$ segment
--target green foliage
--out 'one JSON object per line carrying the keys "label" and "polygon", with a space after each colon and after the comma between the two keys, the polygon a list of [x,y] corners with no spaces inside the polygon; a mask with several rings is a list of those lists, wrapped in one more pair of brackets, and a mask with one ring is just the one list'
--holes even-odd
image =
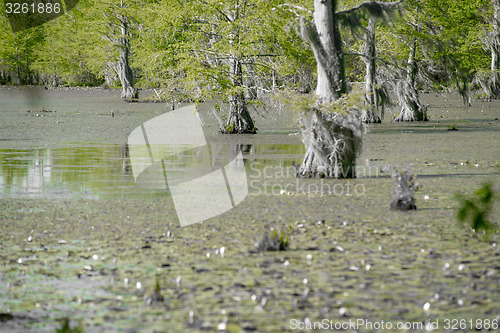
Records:
{"label": "green foliage", "polygon": [[339,99],[333,102],[329,103],[322,103],[319,108],[320,111],[326,113],[337,113],[345,115],[355,112],[359,111],[364,103],[364,92],[358,88],[357,90],[353,90],[347,94],[342,95]]}
{"label": "green foliage", "polygon": [[463,225],[467,224],[473,231],[478,233],[482,231],[486,234],[488,234],[496,229],[494,224],[489,221],[489,217],[495,197],[495,193],[491,182],[487,182],[479,189],[474,192],[472,196],[467,197],[458,193],[456,194],[457,199],[460,203],[460,207],[457,213],[458,221]]}
{"label": "green foliage", "polygon": [[160,284],[160,280],[158,276],[156,278],[155,288],[154,286],[154,292],[160,293],[161,289]]}
{"label": "green foliage", "polygon": [[233,133],[234,131],[234,123],[227,123],[225,127],[225,133]]}
{"label": "green foliage", "polygon": [[293,232],[293,228],[284,224],[283,222],[277,223],[271,220],[266,226],[261,238],[256,245],[257,252],[268,251],[283,251],[288,249],[292,236]]}
{"label": "green foliage", "polygon": [[85,332],[85,328],[83,322],[84,321],[80,321],[78,326],[77,326],[73,328],[70,327],[70,319],[66,317],[61,319],[61,327],[62,328],[56,329],[56,333],[83,333]]}
{"label": "green foliage", "polygon": [[8,20],[4,15],[0,15],[0,71],[9,72],[11,77],[10,82],[1,82],[2,78],[0,76],[0,84],[38,84],[33,76],[34,72],[33,65],[39,57],[36,51],[39,46],[44,44],[46,36],[45,28],[41,26],[36,27],[16,33],[12,33]]}
{"label": "green foliage", "polygon": [[[267,78],[271,77],[272,67],[268,58],[279,56],[280,44],[276,42],[278,16],[272,9],[273,1],[255,1],[251,3],[234,1],[221,2],[212,0],[208,1],[198,0],[184,3],[173,3],[164,1],[152,6],[152,23],[145,25],[140,42],[143,46],[140,58],[149,82],[169,93],[176,95],[178,99],[189,98],[199,100],[213,99],[226,103],[231,97],[241,93],[249,96],[249,87],[261,87],[268,84]],[[237,72],[231,65],[233,60],[241,64],[241,72]]]}
{"label": "green foliage", "polygon": [[488,57],[488,53],[483,47],[482,37],[490,28],[486,23],[492,11],[491,0],[467,0],[463,1],[445,0],[441,1],[427,0],[408,0],[404,3],[404,10],[397,21],[393,29],[382,28],[379,40],[378,49],[386,60],[392,62],[393,59],[397,59],[397,65],[403,68],[406,67],[411,41],[416,38],[418,47],[415,59],[419,70],[418,82],[432,89],[432,82],[437,82],[441,85],[448,87],[455,86],[461,94],[467,94],[467,85],[471,82],[474,72],[482,68],[487,68],[488,62],[483,60]]}
{"label": "green foliage", "polygon": [[359,111],[364,102],[364,94],[362,90],[356,89],[347,94],[344,95],[335,101],[330,103],[320,103],[318,96],[311,94],[303,94],[288,90],[278,92],[273,96],[275,101],[297,113],[309,112],[315,110],[319,111],[326,114],[331,114],[336,113],[344,115]]}
{"label": "green foliage", "polygon": [[162,305],[164,301],[164,297],[161,293],[160,278],[159,276],[156,276],[156,281],[154,286],[152,290],[144,295],[144,300],[146,305],[150,306],[157,305]]}
{"label": "green foliage", "polygon": [[363,25],[363,21],[365,21],[367,17],[372,17],[386,22],[390,22],[395,13],[401,12],[402,7],[402,3],[395,1],[391,2],[371,1],[373,2],[364,1],[357,5],[342,11],[337,12],[337,18],[342,25],[354,32],[357,32]]}
{"label": "green foliage", "polygon": [[[234,94],[242,92],[247,99],[260,98],[267,93],[282,89],[312,92],[316,78],[314,54],[298,34],[298,16],[312,17],[313,1],[299,0],[288,6],[277,0],[237,1],[198,0],[190,1],[151,0],[124,0],[122,9],[115,0],[93,2],[80,2],[73,10],[46,24],[16,34],[12,33],[6,17],[0,16],[0,61],[1,83],[25,84],[30,83],[81,85],[100,85],[105,81],[111,87],[117,78],[109,64],[117,61],[118,47],[108,39],[121,39],[120,32],[110,26],[119,15],[130,18],[131,64],[139,87],[156,89],[162,100],[175,101],[200,101],[211,99],[224,103]],[[383,63],[404,67],[408,58],[409,41],[416,36],[420,47],[416,59],[427,72],[423,72],[419,82],[437,82],[443,86],[459,85],[463,90],[474,74],[489,69],[489,51],[484,41],[492,30],[493,14],[491,0],[465,0],[461,1],[409,0],[403,2],[404,10],[397,15],[399,6],[383,5],[392,1],[368,2],[361,0],[336,1],[339,21],[350,27],[364,26],[367,15],[386,19],[391,12],[401,18],[392,26],[377,25],[377,56]],[[363,67],[358,55],[346,57],[349,80],[362,80]],[[346,55],[359,53],[362,41],[348,38],[345,29],[342,33]],[[228,61],[232,57],[242,62],[242,81],[235,83]]]}

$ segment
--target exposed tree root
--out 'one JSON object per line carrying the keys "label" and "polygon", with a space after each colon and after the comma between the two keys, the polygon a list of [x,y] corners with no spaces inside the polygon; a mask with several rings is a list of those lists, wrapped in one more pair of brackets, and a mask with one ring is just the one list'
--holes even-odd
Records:
{"label": "exposed tree root", "polygon": [[304,114],[301,120],[303,140],[306,147],[306,153],[303,161],[297,172],[297,176],[303,178],[354,178],[356,175],[356,155],[360,150],[362,142],[362,124],[358,114],[346,114],[334,113],[326,114],[315,109]]}
{"label": "exposed tree root", "polygon": [[405,81],[399,81],[397,87],[397,96],[401,109],[400,113],[393,121],[428,121],[427,112],[427,108],[421,102],[419,98],[418,91],[411,85]]}
{"label": "exposed tree root", "polygon": [[476,75],[475,81],[482,89],[484,93],[487,100],[500,99],[500,71],[487,71]]}
{"label": "exposed tree root", "polygon": [[255,134],[257,130],[247,108],[244,97],[230,104],[230,110],[228,118],[224,124],[224,127],[220,129],[221,133],[228,134]]}
{"label": "exposed tree root", "polygon": [[376,110],[370,110],[364,109],[361,111],[360,118],[363,123],[381,123],[381,121],[382,121],[380,117],[376,112]]}

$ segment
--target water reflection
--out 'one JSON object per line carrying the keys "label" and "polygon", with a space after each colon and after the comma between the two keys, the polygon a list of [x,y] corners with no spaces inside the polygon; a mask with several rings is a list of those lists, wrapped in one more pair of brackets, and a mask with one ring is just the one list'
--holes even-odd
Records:
{"label": "water reflection", "polygon": [[230,144],[228,155],[223,148],[227,145],[215,145],[209,146],[195,105],[191,105],[163,114],[147,121],[134,129],[128,137],[128,142],[131,155],[132,170],[137,184],[147,187],[158,186],[170,191],[177,215],[181,226],[185,226],[203,221],[223,213],[233,208],[244,200],[248,194],[247,177],[242,155],[241,146],[237,144]]}
{"label": "water reflection", "polygon": [[12,198],[25,197],[36,198],[40,197],[53,198],[92,198],[96,199],[111,194],[115,195],[119,192],[123,192],[127,187],[132,187],[133,182],[128,175],[127,164],[126,147],[118,145],[87,145],[66,148],[26,150],[0,149],[0,197],[8,197]]}
{"label": "water reflection", "polygon": [[[81,144],[63,148],[29,149],[0,149],[0,198],[59,198],[63,199],[76,198],[101,199],[111,198],[164,196],[169,191],[164,187],[154,186],[144,188],[139,186],[135,183],[130,162],[128,145]],[[302,145],[275,144],[251,144],[239,145],[217,142],[209,142],[207,146],[185,152],[176,158],[183,163],[194,165],[207,165],[207,158],[211,163],[213,168],[223,165],[237,150],[241,150],[244,160],[260,162],[254,164],[252,168],[246,163],[247,175],[251,177],[252,169],[273,166],[289,167],[293,160],[299,161],[304,152]]]}

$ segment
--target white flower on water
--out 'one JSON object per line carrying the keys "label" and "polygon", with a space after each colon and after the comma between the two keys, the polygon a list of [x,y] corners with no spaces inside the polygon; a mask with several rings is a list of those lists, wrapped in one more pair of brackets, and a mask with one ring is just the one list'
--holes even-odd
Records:
{"label": "white flower on water", "polygon": [[426,311],[428,311],[430,308],[431,304],[428,302],[426,302],[423,306],[423,310]]}

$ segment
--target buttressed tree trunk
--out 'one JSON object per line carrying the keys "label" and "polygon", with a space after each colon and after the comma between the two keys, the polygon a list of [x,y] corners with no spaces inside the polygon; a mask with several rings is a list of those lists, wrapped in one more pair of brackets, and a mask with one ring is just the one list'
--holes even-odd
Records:
{"label": "buttressed tree trunk", "polygon": [[378,97],[376,89],[376,67],[375,58],[376,54],[375,39],[375,18],[371,17],[370,16],[367,28],[366,28],[363,40],[363,56],[362,58],[365,63],[366,68],[365,79],[365,97],[366,107],[362,112],[361,119],[367,123],[381,123],[381,118],[378,113],[379,109]]}
{"label": "buttressed tree trunk", "polygon": [[227,120],[221,130],[222,133],[232,134],[235,133],[255,134],[257,130],[249,113],[243,89],[243,77],[241,60],[236,57],[234,55],[230,61],[230,72],[232,84],[236,91],[229,96],[229,115]]}
{"label": "buttressed tree trunk", "polygon": [[[297,177],[355,178],[355,168],[356,154],[360,147],[361,125],[359,118],[352,114],[330,113],[320,111],[317,105],[302,115],[301,121],[303,141],[306,147],[306,153],[303,161],[297,172]],[[316,90],[316,94],[318,98],[318,103],[330,103],[339,99],[346,91],[346,87],[342,43],[335,16],[336,0],[314,0],[314,23],[302,18],[300,20],[301,37],[310,43],[317,63],[318,80]]]}
{"label": "buttressed tree trunk", "polygon": [[130,51],[129,28],[129,23],[127,18],[123,16],[121,23],[121,35],[118,39],[119,55],[119,60],[115,67],[115,70],[120,80],[122,87],[122,91],[121,98],[125,100],[138,99],[138,90],[134,88],[134,77],[133,72],[130,66]]}
{"label": "buttressed tree trunk", "polygon": [[297,172],[298,177],[309,178],[317,177],[322,178],[354,178],[356,175],[356,156],[361,147],[362,139],[362,123],[358,115],[352,114],[345,115],[337,113],[329,113],[321,112],[317,109],[312,110],[303,114],[301,120],[303,140],[307,150],[303,161]]}
{"label": "buttressed tree trunk", "polygon": [[407,66],[406,80],[400,80],[397,85],[397,95],[401,110],[399,114],[395,119],[395,121],[427,121],[427,110],[420,100],[416,84],[416,79],[418,68],[415,58],[417,45],[415,37],[411,42],[409,56]]}

